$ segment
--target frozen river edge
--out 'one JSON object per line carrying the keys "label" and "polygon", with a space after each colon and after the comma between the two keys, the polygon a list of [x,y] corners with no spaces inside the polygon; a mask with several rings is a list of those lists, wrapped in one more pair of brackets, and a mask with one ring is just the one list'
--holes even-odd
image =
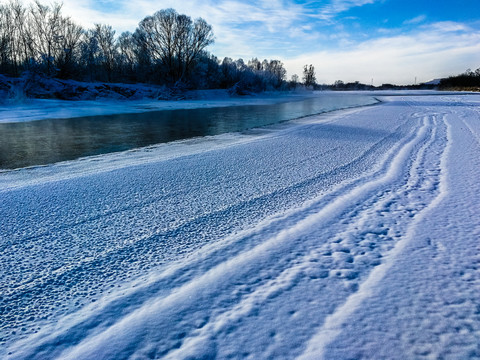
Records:
{"label": "frozen river edge", "polygon": [[437,95],[384,97],[381,105],[319,115],[243,134],[228,134],[139,150],[0,174],[0,214],[4,224],[0,230],[2,286],[1,357],[6,359],[231,358],[323,358],[327,359],[372,358],[480,358],[480,261],[479,250],[480,96],[441,94]]}
{"label": "frozen river edge", "polygon": [[89,100],[76,100],[26,99],[21,101],[0,103],[0,123],[6,123],[35,121],[47,119],[57,119],[90,116],[122,114],[138,113],[167,110],[190,109],[252,105],[266,105],[289,101],[297,101],[307,98],[318,96],[315,92],[297,92],[289,93],[277,92],[265,93],[254,96],[228,96],[222,92],[206,91],[204,97],[200,96],[196,99],[182,100],[154,100],[150,99],[134,100],[117,100],[111,99]]}

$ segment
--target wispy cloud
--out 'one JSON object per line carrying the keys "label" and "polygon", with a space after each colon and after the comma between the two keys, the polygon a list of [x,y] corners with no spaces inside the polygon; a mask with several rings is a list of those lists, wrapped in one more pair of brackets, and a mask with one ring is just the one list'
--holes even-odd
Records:
{"label": "wispy cloud", "polygon": [[429,25],[429,26],[439,32],[443,33],[464,32],[468,32],[472,30],[468,25],[456,22],[450,21],[441,21],[443,22],[439,22]]}
{"label": "wispy cloud", "polygon": [[425,16],[427,15],[420,15],[411,19],[406,20],[402,23],[405,25],[412,25],[421,23],[425,21],[427,17]]}
{"label": "wispy cloud", "polygon": [[321,3],[320,8],[321,9],[318,14],[318,18],[325,20],[330,20],[335,17],[339,14],[349,10],[352,8],[359,7],[370,4],[372,4],[380,0],[332,0],[328,4],[323,1],[318,3]]}

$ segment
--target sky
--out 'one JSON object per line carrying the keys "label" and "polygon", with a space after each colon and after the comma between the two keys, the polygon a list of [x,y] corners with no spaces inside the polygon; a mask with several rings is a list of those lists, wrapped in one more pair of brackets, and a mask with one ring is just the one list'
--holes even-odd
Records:
{"label": "sky", "polygon": [[193,18],[201,17],[214,27],[215,43],[207,49],[221,59],[225,57],[249,59],[256,57],[260,59],[279,59],[286,65],[288,79],[295,73],[301,77],[303,65],[314,64],[318,83],[332,83],[338,79],[346,82],[357,81],[377,85],[384,83],[411,84],[462,73],[469,68],[473,70],[480,67],[480,15],[478,0],[260,0],[256,1],[238,0],[184,0],[180,1],[152,0],[63,0],[63,13],[87,28],[96,23],[104,23],[112,26],[119,34],[124,31],[134,31],[140,20],[161,9],[172,8]]}

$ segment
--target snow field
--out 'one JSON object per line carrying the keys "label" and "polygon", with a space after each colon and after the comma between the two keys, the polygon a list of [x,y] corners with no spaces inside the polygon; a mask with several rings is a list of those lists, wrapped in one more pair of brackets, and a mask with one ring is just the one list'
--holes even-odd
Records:
{"label": "snow field", "polygon": [[[6,221],[0,234],[2,273],[2,348],[6,359],[221,358],[374,358],[479,358],[480,319],[478,293],[480,282],[478,247],[478,190],[480,115],[476,106],[477,96],[386,97],[386,103],[372,108],[357,109],[303,119],[257,135],[240,136],[230,145],[163,158],[158,148],[128,156],[107,169],[92,170],[87,159],[63,165],[76,169],[78,175],[67,176],[63,167],[43,169],[35,182],[28,173],[38,174],[38,168],[5,173],[0,216]],[[454,342],[450,328],[457,326],[462,340]],[[439,329],[433,323],[449,325]]]}

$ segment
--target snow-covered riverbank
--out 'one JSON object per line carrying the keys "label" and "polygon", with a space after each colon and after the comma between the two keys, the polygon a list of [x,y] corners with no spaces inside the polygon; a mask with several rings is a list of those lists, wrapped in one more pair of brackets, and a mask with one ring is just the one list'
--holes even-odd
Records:
{"label": "snow-covered riverbank", "polygon": [[379,106],[323,114],[244,134],[229,134],[35,168],[0,173],[1,261],[1,336],[0,357],[8,359],[233,358],[269,359],[274,358],[333,359],[480,358],[480,258],[479,254],[480,222],[480,124],[479,95],[387,96]]}

